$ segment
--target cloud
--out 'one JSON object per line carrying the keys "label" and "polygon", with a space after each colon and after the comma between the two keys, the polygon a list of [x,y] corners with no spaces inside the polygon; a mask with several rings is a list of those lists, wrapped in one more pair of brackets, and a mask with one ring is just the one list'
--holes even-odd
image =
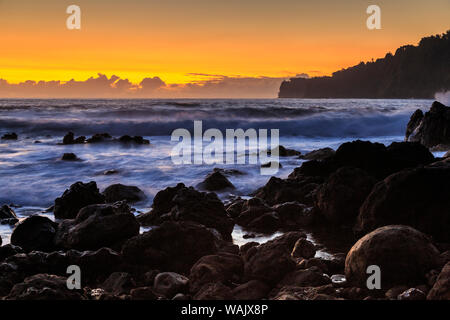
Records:
{"label": "cloud", "polygon": [[[194,73],[188,74],[198,79],[186,84],[167,83],[158,77],[146,77],[139,83],[133,83],[127,79],[122,79],[115,75],[109,77],[100,73],[95,76],[83,81],[70,80],[66,82],[60,81],[37,81],[28,80],[17,84],[13,84],[4,79],[0,79],[0,97],[9,98],[276,98],[281,82],[290,77],[254,77],[228,76],[212,74]],[[307,77],[306,73],[301,75]]]}

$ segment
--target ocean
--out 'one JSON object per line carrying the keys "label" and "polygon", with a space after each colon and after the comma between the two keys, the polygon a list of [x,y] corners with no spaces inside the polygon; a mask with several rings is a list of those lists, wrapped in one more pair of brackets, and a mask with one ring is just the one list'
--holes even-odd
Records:
{"label": "ocean", "polygon": [[[157,192],[180,182],[195,186],[216,167],[240,170],[243,174],[228,178],[237,188],[231,192],[218,194],[224,200],[233,195],[246,196],[266,183],[270,177],[261,175],[259,164],[209,165],[174,165],[170,155],[177,142],[170,141],[172,132],[181,127],[192,131],[194,120],[203,120],[203,129],[216,128],[224,132],[228,129],[279,129],[281,145],[305,153],[319,148],[328,147],[335,149],[344,142],[359,139],[388,144],[394,141],[402,141],[409,118],[416,109],[429,110],[433,100],[372,100],[350,99],[284,99],[156,100],[32,100],[10,99],[0,101],[0,135],[9,132],[17,132],[19,140],[0,140],[0,205],[10,204],[21,219],[37,213],[53,218],[53,213],[41,213],[73,183],[79,181],[96,181],[101,191],[111,184],[119,183],[138,186],[147,196],[146,200],[133,206],[137,213],[148,211]],[[126,135],[139,135],[150,140],[150,145],[127,145],[116,143],[61,145],[63,137],[69,131],[89,137],[96,133],[108,133],[115,137]],[[275,176],[284,178],[304,161],[296,157],[279,158],[282,167]],[[8,243],[12,228],[3,224],[0,231],[4,243]],[[70,152],[76,154],[82,161],[61,161],[61,155]],[[237,244],[242,240],[242,230],[236,229],[235,234]],[[104,175],[107,170],[116,170],[118,174]]]}

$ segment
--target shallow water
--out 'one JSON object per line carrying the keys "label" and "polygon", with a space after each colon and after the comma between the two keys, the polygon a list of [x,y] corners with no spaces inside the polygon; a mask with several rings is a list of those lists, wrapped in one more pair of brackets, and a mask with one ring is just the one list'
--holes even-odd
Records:
{"label": "shallow water", "polygon": [[[238,169],[245,174],[228,178],[237,187],[231,193],[218,193],[224,201],[231,195],[247,195],[267,182],[270,177],[261,175],[259,164],[231,165],[174,165],[171,159],[171,150],[177,143],[170,140],[171,131],[178,128],[192,129],[194,120],[203,120],[203,128],[234,129],[280,129],[280,144],[303,153],[323,147],[336,148],[345,141],[361,139],[389,144],[393,141],[402,141],[409,116],[418,108],[426,110],[431,106],[432,100],[374,100],[274,99],[270,100],[0,100],[0,135],[13,131],[20,135],[18,141],[0,140],[0,204],[14,204],[16,213],[22,218],[34,213],[39,213],[53,204],[54,199],[59,196],[75,181],[96,181],[101,190],[112,184],[119,183],[139,186],[145,193],[148,199],[135,205],[137,212],[144,212],[150,208],[154,195],[161,189],[181,182],[195,186],[215,167]],[[75,145],[59,145],[67,131],[73,131],[76,136],[107,132],[116,137],[123,135],[141,135],[150,140],[150,145],[125,145],[117,143],[110,143]],[[284,178],[296,167],[300,166],[303,161],[295,157],[279,158],[283,168],[275,175]],[[74,152],[82,161],[60,161],[62,153]],[[4,243],[8,243],[11,230],[9,226],[0,226],[0,234]],[[234,233],[236,244],[256,239],[243,239],[238,228]],[[106,170],[118,170],[116,175],[103,175]],[[262,237],[259,241],[266,241],[268,237]]]}

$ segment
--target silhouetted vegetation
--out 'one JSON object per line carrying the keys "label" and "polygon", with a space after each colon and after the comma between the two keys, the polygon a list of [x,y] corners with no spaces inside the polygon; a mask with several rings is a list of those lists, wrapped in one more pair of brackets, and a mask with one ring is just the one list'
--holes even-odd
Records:
{"label": "silhouetted vegetation", "polygon": [[279,98],[432,98],[436,92],[450,90],[450,30],[443,34],[423,38],[417,46],[409,45],[403,46],[396,50],[395,55],[389,53],[384,57],[371,62],[362,62],[355,66],[335,72],[331,77],[317,77],[308,79],[300,78],[293,78],[281,84]]}

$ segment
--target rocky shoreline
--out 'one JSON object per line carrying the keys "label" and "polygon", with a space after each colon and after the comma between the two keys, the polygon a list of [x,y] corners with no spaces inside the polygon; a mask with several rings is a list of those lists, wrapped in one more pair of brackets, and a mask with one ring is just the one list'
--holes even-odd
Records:
{"label": "rocky shoreline", "polygon": [[[101,194],[95,182],[76,182],[54,201],[53,212],[56,221],[35,214],[19,222],[13,210],[5,205],[0,208],[1,223],[14,225],[10,244],[0,246],[0,295],[1,299],[40,300],[158,300],[261,300],[364,300],[379,299],[402,300],[450,300],[450,158],[435,158],[422,141],[433,141],[433,145],[446,144],[447,135],[439,141],[439,132],[450,132],[448,120],[438,123],[440,130],[431,124],[436,117],[415,113],[408,126],[407,137],[414,136],[416,140],[386,145],[359,140],[342,144],[337,150],[321,149],[304,156],[285,149],[287,155],[298,155],[307,161],[293,171],[286,180],[273,177],[248,198],[234,198],[224,203],[212,192],[203,192],[180,183],[156,193],[151,212],[135,215],[130,205],[146,196],[136,186],[112,185]],[[317,257],[318,247],[307,239],[306,231],[321,227],[332,238],[350,237],[354,240],[347,250],[328,259]],[[218,169],[211,173],[198,188],[214,191],[234,187],[226,176],[243,173]],[[235,225],[242,227],[250,238],[253,233],[271,234],[279,230],[282,235],[265,243],[249,242],[241,246],[232,243],[232,232]],[[72,290],[67,287],[67,267],[74,265],[81,269],[81,288]],[[368,289],[368,266],[379,266],[381,274],[381,288]],[[435,102],[430,112],[448,112],[449,108]],[[66,143],[78,143],[72,134],[66,139]],[[112,139],[103,134],[91,142]],[[142,226],[150,227],[149,231],[139,233]]]}

